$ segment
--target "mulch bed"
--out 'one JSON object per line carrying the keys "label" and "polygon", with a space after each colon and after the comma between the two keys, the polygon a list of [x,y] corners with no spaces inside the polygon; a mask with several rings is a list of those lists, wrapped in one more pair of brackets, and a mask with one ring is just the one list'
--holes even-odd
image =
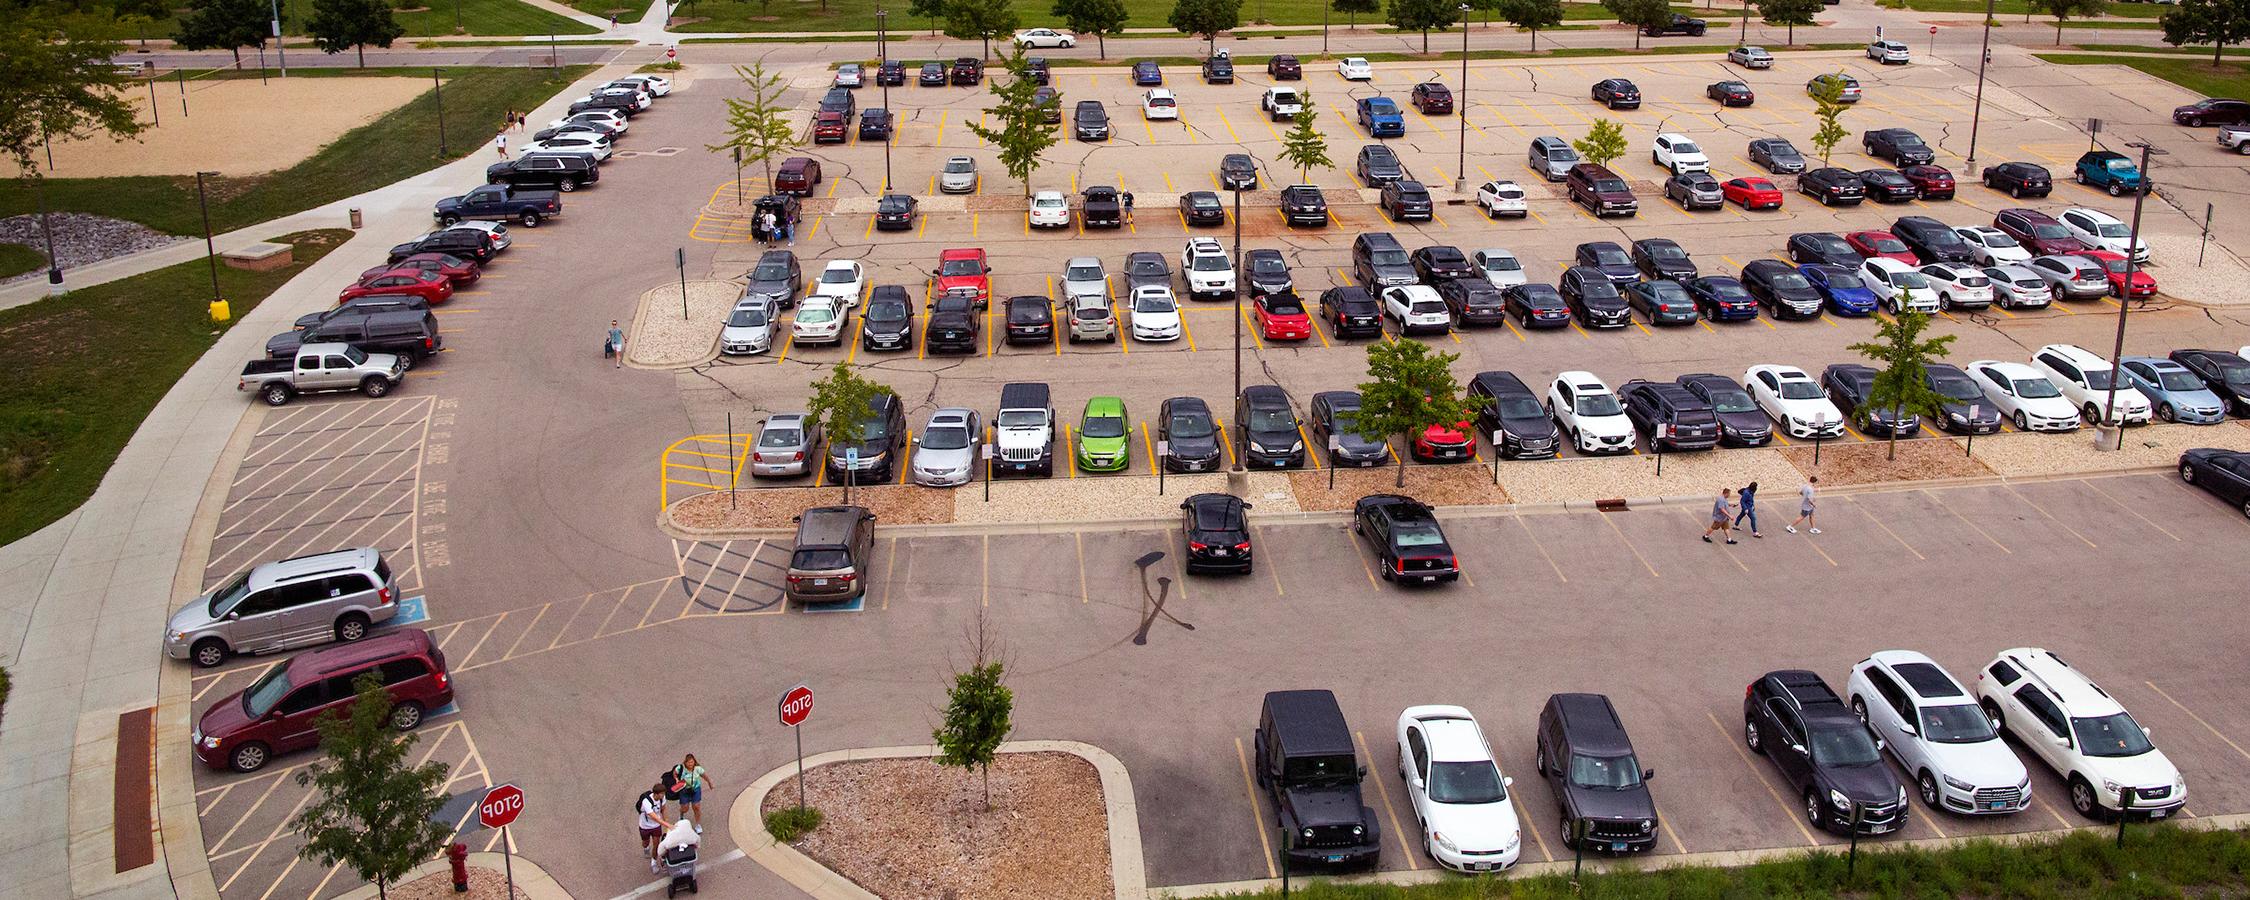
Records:
{"label": "mulch bed", "polygon": [[1400,493],[1434,506],[1505,504],[1512,501],[1507,492],[1493,482],[1490,464],[1467,463],[1454,465],[1409,465],[1406,469],[1404,487],[1397,487],[1397,466],[1341,469],[1334,472],[1335,489],[1329,490],[1330,472],[1321,469],[1289,472],[1290,484],[1299,508],[1308,511],[1350,510],[1359,498],[1375,493]]}
{"label": "mulch bed", "polygon": [[1817,467],[1813,463],[1815,448],[1807,445],[1777,448],[1798,469],[1808,474],[1817,474],[1824,485],[1849,485],[1922,480],[1988,476],[1995,473],[1980,461],[1964,454],[1962,445],[1954,440],[1903,440],[1897,443],[1896,459],[1887,458],[1888,444],[1881,441],[1848,444],[1828,443],[1819,450],[1820,461]]}
{"label": "mulch bed", "polygon": [[[674,523],[691,528],[731,530],[787,528],[792,526],[792,518],[808,508],[842,504],[844,491],[837,487],[793,487],[737,490],[732,506],[727,491],[712,491],[692,497],[674,506],[671,513]],[[879,524],[933,524],[953,521],[954,498],[951,491],[910,485],[886,485],[856,488],[851,491],[851,504],[867,507],[877,515]]]}

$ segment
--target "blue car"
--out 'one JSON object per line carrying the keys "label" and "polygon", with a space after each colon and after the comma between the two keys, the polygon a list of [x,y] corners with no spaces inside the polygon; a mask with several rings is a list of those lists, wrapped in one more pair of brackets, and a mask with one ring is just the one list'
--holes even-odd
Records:
{"label": "blue car", "polygon": [[1736,321],[1756,319],[1760,313],[1756,300],[1738,279],[1728,276],[1701,276],[1686,281],[1685,286],[1705,318],[1714,321]]}
{"label": "blue car", "polygon": [[2098,150],[2083,153],[2074,164],[2074,179],[2077,183],[2102,189],[2112,196],[2120,196],[2126,193],[2146,191],[2147,184],[2142,174],[2130,158],[2116,151]]}
{"label": "blue car", "polygon": [[1163,79],[1160,68],[1155,61],[1142,61],[1134,64],[1133,69],[1133,81],[1136,86],[1159,86],[1163,84]]}
{"label": "blue car", "polygon": [[2125,371],[2128,383],[2148,397],[2158,418],[2164,421],[2204,425],[2225,422],[2226,405],[2216,393],[2210,390],[2204,380],[2182,365],[2167,359],[2142,356],[2125,356],[2120,361],[2120,367]]}
{"label": "blue car", "polygon": [[1378,138],[1404,136],[1403,116],[1396,104],[1388,97],[1361,98],[1357,102],[1357,119],[1371,137]]}
{"label": "blue car", "polygon": [[1858,275],[1842,267],[1829,264],[1806,264],[1798,267],[1799,271],[1821,295],[1828,310],[1840,315],[1866,316],[1876,312],[1879,302],[1877,296],[1865,284]]}

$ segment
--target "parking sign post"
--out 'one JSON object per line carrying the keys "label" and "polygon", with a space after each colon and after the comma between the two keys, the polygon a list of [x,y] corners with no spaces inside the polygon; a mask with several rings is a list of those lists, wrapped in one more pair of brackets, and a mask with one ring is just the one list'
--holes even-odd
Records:
{"label": "parking sign post", "polygon": [[2120,806],[2118,820],[2117,846],[2122,847],[2124,843],[2126,826],[2138,789],[2131,786],[2124,786],[2119,789]]}
{"label": "parking sign post", "polygon": [[799,804],[800,813],[805,807],[804,768],[802,746],[802,725],[811,715],[814,705],[814,693],[805,685],[800,683],[783,694],[779,700],[778,709],[780,723],[794,731],[798,764]]}
{"label": "parking sign post", "polygon": [[1160,440],[1155,443],[1155,449],[1156,459],[1154,463],[1159,475],[1159,493],[1162,497],[1165,492],[1165,466],[1162,461],[1168,456],[1169,446],[1168,440]]}

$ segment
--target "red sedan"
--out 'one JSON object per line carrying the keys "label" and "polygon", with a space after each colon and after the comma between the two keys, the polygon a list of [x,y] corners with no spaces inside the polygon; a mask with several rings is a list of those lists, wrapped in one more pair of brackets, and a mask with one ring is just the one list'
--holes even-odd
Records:
{"label": "red sedan", "polygon": [[1311,320],[1300,299],[1292,293],[1253,296],[1251,315],[1259,335],[1265,340],[1306,340],[1312,336]]}
{"label": "red sedan", "polygon": [[2133,298],[2144,298],[2152,296],[2157,292],[2157,283],[2144,267],[2132,267],[2130,289],[2126,286],[2127,260],[2123,255],[2113,251],[2088,249],[2075,254],[2095,261],[2103,267],[2108,278],[2112,295]]}
{"label": "red sedan", "polygon": [[1907,246],[1889,231],[1855,231],[1844,236],[1847,244],[1863,258],[1888,258],[1916,267],[1920,265],[1919,260]]}
{"label": "red sedan", "polygon": [[1903,166],[1899,171],[1914,185],[1923,200],[1953,199],[1956,191],[1955,178],[1947,168],[1933,164]]}
{"label": "red sedan", "polygon": [[444,275],[456,290],[474,283],[481,277],[481,268],[473,261],[449,254],[432,252],[412,255],[393,264],[380,266],[367,270],[360,276],[362,280],[400,269],[416,269]]}
{"label": "red sedan", "polygon": [[1746,177],[1728,180],[1722,184],[1722,194],[1726,201],[1735,203],[1746,209],[1780,209],[1783,204],[1783,192],[1768,179],[1761,177]]}
{"label": "red sedan", "polygon": [[1465,420],[1451,425],[1434,424],[1415,436],[1411,446],[1411,454],[1417,462],[1465,462],[1474,459],[1476,454],[1471,423]]}
{"label": "red sedan", "polygon": [[448,277],[435,272],[409,268],[387,269],[371,276],[366,276],[340,293],[339,304],[360,296],[379,294],[397,294],[417,295],[433,306],[446,302],[454,293]]}

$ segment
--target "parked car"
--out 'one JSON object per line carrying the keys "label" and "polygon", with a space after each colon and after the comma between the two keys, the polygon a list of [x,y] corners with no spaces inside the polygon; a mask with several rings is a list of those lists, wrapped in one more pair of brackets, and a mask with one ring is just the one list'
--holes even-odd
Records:
{"label": "parked car", "polygon": [[1628,79],[1618,78],[1609,78],[1595,83],[1591,89],[1591,96],[1594,102],[1601,103],[1611,110],[1628,109],[1637,109],[1641,103],[1641,93],[1637,86]]}
{"label": "parked car", "polygon": [[416,270],[434,273],[443,276],[457,289],[477,283],[481,276],[481,267],[472,260],[444,253],[424,253],[410,256],[363,271],[360,277],[365,278],[385,272],[401,270]]}
{"label": "parked car", "polygon": [[1581,159],[1575,150],[1567,141],[1555,136],[1540,136],[1529,142],[1528,163],[1532,170],[1551,182],[1565,180],[1569,171],[1580,163]]}
{"label": "parked car", "polygon": [[1083,410],[1075,438],[1074,462],[1078,469],[1093,472],[1122,471],[1130,467],[1131,447],[1131,423],[1124,402],[1117,397],[1097,396],[1089,399]]}
{"label": "parked car", "polygon": [[399,602],[390,567],[377,548],[354,548],[257,564],[190,601],[167,619],[162,647],[169,658],[190,660],[200,668],[213,668],[235,655],[268,653],[329,642],[349,643],[365,639],[375,626],[395,618]]}
{"label": "parked car", "polygon": [[2238,353],[2219,350],[2193,349],[2179,349],[2168,355],[2169,359],[2184,366],[2204,381],[2206,386],[2225,402],[2228,413],[2237,416],[2250,416],[2250,360]]}
{"label": "parked car", "polygon": [[903,86],[905,79],[905,62],[896,60],[885,60],[879,65],[875,79],[878,86]]}
{"label": "parked car", "polygon": [[563,210],[559,191],[515,187],[508,184],[489,184],[475,188],[463,195],[441,199],[435,203],[433,215],[440,227],[451,227],[465,220],[512,220],[528,228],[536,227],[545,219],[560,216]]}
{"label": "parked car", "polygon": [[1982,270],[1992,284],[1996,303],[2004,308],[2011,309],[2042,307],[2049,305],[2052,299],[2046,280],[2025,264],[2010,264],[1997,266],[1985,266]]}
{"label": "parked car", "polygon": [[1858,102],[1862,96],[1861,86],[1857,79],[1849,75],[1838,72],[1818,75],[1806,83],[1806,94],[1817,99],[1827,92],[1833,92],[1838,102],[1849,104]]}
{"label": "parked car", "polygon": [[1757,46],[1739,46],[1727,51],[1727,62],[1749,69],[1769,69],[1773,66],[1774,58],[1765,48]]}
{"label": "parked car", "polygon": [[2124,356],[2119,363],[2129,384],[2155,404],[2154,416],[2162,421],[2203,425],[2225,422],[2227,406],[2198,375],[2182,365],[2169,359],[2143,356]]}
{"label": "parked car", "polygon": [[2135,263],[2145,265],[2150,259],[2150,249],[2145,239],[2136,238],[2126,223],[2107,213],[2090,208],[2072,207],[2062,211],[2057,218],[2071,234],[2090,249],[2102,250],[2122,256],[2129,251]]}
{"label": "parked car", "polygon": [[1447,245],[1431,245],[1416,249],[1410,255],[1410,261],[1420,282],[1434,287],[1448,280],[1477,277],[1477,273],[1467,257],[1457,248]]}
{"label": "parked car", "polygon": [[1391,450],[1387,440],[1371,439],[1356,432],[1356,423],[1361,407],[1361,396],[1355,391],[1326,391],[1314,394],[1309,403],[1305,427],[1314,444],[1326,448],[1329,465],[1336,467],[1370,467],[1384,464],[1391,459]]}
{"label": "parked car", "polygon": [[1899,171],[1916,189],[1919,199],[1926,200],[1949,200],[1954,198],[1957,186],[1955,178],[1949,170],[1933,163],[1902,166]]}
{"label": "parked car", "polygon": [[1686,281],[1684,285],[1704,318],[1713,321],[1741,321],[1758,319],[1759,303],[1739,279],[1728,276],[1700,276]]}
{"label": "parked car", "polygon": [[2104,272],[2108,286],[2108,292],[2111,296],[2137,299],[2150,297],[2157,293],[2158,287],[2152,275],[2145,269],[2130,265],[2122,254],[2104,250],[2088,249],[2077,256],[2095,262]]}
{"label": "parked car", "polygon": [[1906,310],[1927,313],[1938,312],[1941,304],[1937,293],[1930,284],[1928,278],[1912,265],[1887,257],[1874,257],[1865,261],[1857,273],[1880,300],[1886,310],[1894,315]]}
{"label": "parked car", "polygon": [[1027,214],[1027,227],[1042,228],[1069,228],[1072,218],[1070,203],[1060,191],[1043,190],[1034,193],[1030,199]]}
{"label": "parked car", "polygon": [[1698,267],[1686,251],[1676,242],[1667,238],[1645,238],[1633,242],[1631,261],[1639,274],[1651,279],[1676,281],[1683,284],[1699,276]]}
{"label": "parked car", "polygon": [[[2182,774],[2150,740],[2149,730],[2138,724],[2113,696],[2048,650],[2023,646],[2001,651],[1977,678],[1976,690],[1983,712],[2064,780],[2069,801],[2080,814],[2094,819],[2114,817],[2127,808],[2145,818],[2165,818],[2184,807],[2188,790]],[[2123,792],[2132,791],[2129,803]]]}
{"label": "parked car", "polygon": [[1940,262],[1923,266],[1918,270],[1930,283],[1938,295],[1940,309],[1948,311],[1959,309],[1982,309],[1990,307],[1994,301],[1994,291],[1989,279],[1978,266],[1962,262]]}
{"label": "parked car", "polygon": [[932,487],[953,487],[967,484],[975,480],[979,466],[984,431],[979,413],[974,409],[947,407],[934,411],[914,440],[909,476],[915,484]]}
{"label": "parked car", "polygon": [[1832,403],[1864,433],[1884,437],[1912,437],[1920,432],[1921,423],[1918,414],[1873,403],[1872,399],[1877,372],[1872,367],[1861,364],[1832,364],[1824,370],[1821,380],[1822,385]]}
{"label": "parked car", "polygon": [[2084,251],[2072,255],[2035,257],[2027,267],[2045,281],[2050,291],[2052,301],[2094,299],[2112,292],[2107,270],[2099,263],[2083,255]]}
{"label": "parked car", "polygon": [[1294,293],[1294,283],[1286,260],[1278,249],[1267,248],[1250,249],[1245,255],[1243,267],[1248,283],[1248,293],[1253,297],[1284,293]]}
{"label": "parked car", "polygon": [[1293,81],[1302,79],[1302,68],[1300,60],[1294,54],[1277,54],[1269,58],[1267,65],[1267,75],[1275,81]]}
{"label": "parked car", "polygon": [[1617,282],[1598,270],[1573,265],[1564,271],[1559,284],[1559,291],[1584,326],[1590,328],[1623,328],[1631,323],[1630,309],[1617,287]]}
{"label": "parked car", "polygon": [[1880,743],[1870,730],[1816,674],[1805,670],[1783,670],[1768,673],[1750,684],[1744,698],[1745,740],[1751,750],[1767,757],[1786,781],[1789,793],[1799,800],[1808,825],[1827,831],[1876,835],[1893,832],[1903,827],[1909,815],[1905,790],[1880,755]]}
{"label": "parked car", "polygon": [[1546,778],[1560,810],[1563,847],[1616,853],[1651,852],[1657,845],[1658,817],[1646,783],[1656,776],[1654,768],[1643,768],[1617,712],[1605,695],[1586,693],[1556,693],[1542,705],[1535,741],[1535,769]]}
{"label": "parked car", "polygon": [[487,182],[495,184],[504,184],[519,188],[550,188],[562,192],[575,192],[580,186],[599,182],[599,166],[595,161],[583,155],[529,153],[512,160],[491,165],[486,169]]}
{"label": "parked car", "polygon": [[1396,727],[1399,769],[1408,804],[1420,826],[1422,850],[1443,868],[1466,873],[1500,871],[1512,866],[1520,856],[1522,835],[1515,808],[1507,793],[1513,779],[1503,774],[1477,720],[1462,706],[1417,705],[1401,712]]}
{"label": "parked car", "polygon": [[786,309],[794,307],[805,282],[799,260],[792,251],[775,249],[763,252],[754,266],[745,276],[743,299],[771,299],[779,308]]}
{"label": "parked car", "polygon": [[911,230],[916,223],[918,212],[918,200],[911,195],[899,194],[885,194],[877,200],[875,215],[875,229],[881,231]]}
{"label": "parked car", "polygon": [[1637,281],[1627,286],[1624,293],[1629,306],[1647,316],[1651,325],[1690,325],[1700,321],[1700,310],[1685,288],[1676,282],[1665,280]]}
{"label": "parked car", "polygon": [[1782,207],[1784,199],[1782,191],[1766,178],[1754,176],[1730,179],[1722,184],[1722,194],[1726,200],[1737,204],[1746,210],[1767,209],[1778,209]]}
{"label": "parked car", "polygon": [[1186,224],[1192,226],[1224,224],[1227,216],[1226,209],[1215,192],[1209,191],[1191,191],[1181,195],[1179,202],[1179,210]]}
{"label": "parked car", "polygon": [[1984,169],[1981,178],[1987,188],[2007,191],[2014,198],[2047,196],[2052,190],[2051,174],[2043,167],[2029,162],[2004,162]]}
{"label": "parked car", "polygon": [[2003,417],[1998,407],[1984,399],[1982,388],[1959,367],[1944,363],[1930,363],[1924,367],[1924,381],[1941,399],[1942,415],[1932,420],[1932,424],[1945,431],[1976,435],[1995,433],[2002,427]]}
{"label": "parked car", "polygon": [[1880,650],[1855,665],[1846,687],[1854,709],[1884,742],[1883,746],[1913,780],[1926,806],[1966,816],[2008,815],[2028,809],[2032,793],[2027,769],[2004,743],[1970,691],[1934,661],[1912,650]]}
{"label": "parked car", "polygon": [[1919,136],[1909,129],[1893,127],[1867,130],[1863,134],[1862,145],[1866,155],[1888,161],[1897,166],[1917,165],[1934,162],[1935,152]]}
{"label": "parked car", "polygon": [[726,355],[746,355],[766,352],[772,348],[774,327],[778,321],[778,308],[770,298],[759,297],[738,301],[725,320],[718,340],[720,352]]}
{"label": "parked car", "polygon": [[1346,81],[1371,81],[1373,77],[1372,67],[1367,59],[1360,57],[1344,57],[1337,62],[1336,69],[1340,78]]}
{"label": "parked car", "polygon": [[1919,264],[1920,260],[1903,241],[1889,231],[1859,231],[1845,235],[1845,241],[1857,254],[1865,259],[1888,259],[1910,266]]}
{"label": "parked car", "polygon": [[807,157],[788,157],[776,168],[772,183],[775,193],[800,197],[808,197],[825,178],[820,163]]}
{"label": "parked car", "polygon": [[2214,448],[2196,448],[2184,452],[2180,458],[2178,470],[2183,481],[2206,491],[2242,511],[2246,517],[2250,517],[2250,453]]}
{"label": "parked car", "polygon": [[2033,257],[2016,239],[2000,229],[1989,226],[1966,226],[1953,229],[1968,247],[1973,261],[1985,267],[2027,262]]}
{"label": "parked car", "polygon": [[1354,737],[1332,692],[1324,690],[1271,691],[1264,696],[1257,727],[1252,740],[1254,782],[1267,792],[1283,842],[1284,865],[1335,867],[1376,865],[1382,845],[1378,816],[1362,799],[1361,786],[1367,770],[1357,759]]}
{"label": "parked car", "polygon": [[1991,360],[1977,360],[1966,365],[1965,370],[1990,402],[2021,431],[2067,432],[2077,430],[2082,425],[2078,410],[2056,385],[2035,369],[2025,364]]}
{"label": "parked car", "polygon": [[1706,90],[1707,97],[1719,103],[1721,107],[1752,106],[1755,101],[1755,91],[1743,81],[1729,79],[1710,83]]}
{"label": "parked car", "polygon": [[443,655],[427,631],[411,627],[367,639],[354,645],[308,652],[273,665],[242,691],[227,695],[205,709],[190,734],[196,758],[210,768],[247,772],[257,771],[279,755],[317,746],[320,740],[315,721],[324,715],[338,715],[355,704],[357,680],[367,675],[376,675],[393,706],[385,725],[397,731],[412,731],[428,713],[453,703],[454,693]]}
{"label": "parked car", "polygon": [[1835,439],[1844,435],[1844,417],[1817,382],[1798,367],[1776,364],[1760,364],[1749,367],[1742,381],[1747,387],[1753,399],[1792,439]]}
{"label": "parked car", "polygon": [[1865,316],[1873,314],[1880,305],[1880,299],[1856,272],[1856,267],[1845,267],[1822,263],[1799,265],[1798,271],[1820,296],[1828,311],[1845,316]]}
{"label": "parked car", "polygon": [[1866,198],[1881,203],[1898,203],[1920,199],[1920,192],[1913,182],[1898,170],[1876,167],[1857,172],[1866,193]]}
{"label": "parked car", "polygon": [[1856,205],[1867,196],[1864,183],[1855,172],[1831,166],[1809,170],[1800,175],[1798,181],[1799,192],[1817,199],[1823,206]]}
{"label": "parked car", "polygon": [[1553,420],[1547,416],[1538,398],[1521,379],[1509,371],[1486,371],[1473,376],[1467,388],[1467,398],[1476,408],[1475,427],[1484,433],[1502,459],[1545,458],[1555,456],[1559,448],[1559,431]]}
{"label": "parked car", "polygon": [[1527,279],[1520,259],[1511,251],[1501,248],[1486,248],[1475,251],[1471,256],[1471,267],[1487,281],[1497,287],[1505,289],[1526,283]]}
{"label": "parked car", "polygon": [[1796,267],[1777,259],[1763,258],[1750,261],[1742,270],[1741,281],[1746,291],[1775,318],[1792,318],[1807,319],[1819,317],[1823,309],[1824,297]]}
{"label": "parked car", "polygon": [[1709,157],[1691,140],[1684,135],[1660,131],[1654,138],[1651,153],[1651,162],[1673,173],[1697,171],[1709,172]]}
{"label": "parked car", "polygon": [[1396,322],[1400,334],[1429,333],[1445,334],[1451,332],[1451,316],[1443,300],[1433,288],[1418,284],[1386,286],[1380,292],[1384,317]]}
{"label": "parked car", "polygon": [[1617,395],[1592,373],[1583,371],[1570,371],[1559,374],[1551,384],[1545,399],[1547,413],[1556,423],[1561,432],[1569,437],[1572,449],[1581,453],[1628,453],[1634,449],[1634,429]]}
{"label": "parked car", "polygon": [[1253,571],[1253,544],[1246,513],[1252,505],[1228,493],[1198,493],[1182,501],[1183,572],[1189,575],[1214,572],[1247,574]]}
{"label": "parked car", "polygon": [[878,285],[873,290],[861,318],[860,340],[862,348],[870,351],[911,349],[914,338],[914,307],[905,288],[898,285]]}
{"label": "parked car", "polygon": [[1329,222],[1329,210],[1323,194],[1316,185],[1291,185],[1281,190],[1280,203],[1286,223],[1291,226],[1303,226],[1321,227]]}
{"label": "parked car", "polygon": [[309,342],[300,344],[293,358],[260,358],[246,363],[239,377],[238,390],[254,394],[270,406],[282,406],[300,394],[310,392],[357,391],[372,399],[386,396],[403,381],[408,363],[404,357],[386,353],[368,353],[343,342]]}
{"label": "parked car", "polygon": [[862,141],[888,141],[892,136],[896,116],[888,109],[878,107],[861,110],[857,128],[857,138]]}
{"label": "parked car", "polygon": [[413,295],[421,298],[430,305],[442,304],[451,299],[454,292],[452,281],[442,273],[415,267],[399,267],[362,275],[359,279],[339,293],[338,303],[344,303],[358,297],[373,295]]}
{"label": "parked car", "polygon": [[1476,204],[1490,219],[1513,218],[1522,218],[1528,215],[1527,195],[1521,186],[1512,181],[1504,180],[1487,181],[1479,187],[1476,194]]}
{"label": "parked car", "polygon": [[1525,329],[1568,327],[1574,313],[1570,303],[1554,285],[1528,282],[1511,286],[1503,290],[1503,301],[1506,308]]}
{"label": "parked car", "polygon": [[1721,209],[1726,203],[1725,190],[1716,178],[1705,172],[1674,173],[1662,183],[1664,196],[1679,203],[1684,210],[1691,211],[1702,209]]}
{"label": "parked car", "polygon": [[1131,71],[1131,78],[1135,86],[1159,86],[1163,84],[1163,78],[1160,66],[1156,62],[1143,60],[1133,64]]}
{"label": "parked car", "polygon": [[1805,172],[1807,168],[1806,158],[1785,138],[1759,138],[1749,142],[1746,149],[1748,158],[1752,163],[1763,166],[1775,174],[1796,174]]}
{"label": "parked car", "polygon": [[1152,121],[1178,121],[1179,113],[1177,97],[1168,89],[1160,88],[1153,88],[1143,93],[1142,104],[1145,120]]}
{"label": "parked car", "polygon": [[754,478],[797,476],[810,472],[807,461],[819,448],[822,442],[822,428],[818,421],[801,412],[781,412],[769,415],[760,426],[751,454],[750,473]]}
{"label": "parked car", "polygon": [[1073,120],[1074,136],[1081,141],[1105,141],[1110,137],[1111,131],[1109,118],[1100,100],[1080,100],[1074,109]]}
{"label": "parked car", "polygon": [[1625,382],[1618,390],[1628,417],[1644,440],[1657,452],[1713,449],[1720,440],[1720,427],[1716,415],[1708,403],[1675,383],[1637,380]]}
{"label": "parked car", "polygon": [[959,296],[940,296],[933,301],[933,306],[924,326],[924,349],[926,353],[974,353],[981,349],[980,325],[981,317],[976,314],[973,300]]}
{"label": "parked car", "polygon": [[2030,366],[2055,386],[2066,400],[2079,410],[2083,422],[2128,425],[2148,424],[2154,415],[2152,398],[2141,393],[2129,379],[2118,380],[2108,359],[2077,345],[2059,343],[2042,346],[2031,354]]}
{"label": "parked car", "polygon": [[1362,146],[1357,156],[1356,172],[1367,187],[1378,188],[1406,177],[1403,166],[1390,148],[1379,143]]}
{"label": "parked car", "polygon": [[1883,39],[1874,41],[1866,46],[1866,57],[1885,65],[1894,64],[1906,64],[1911,62],[1911,54],[1907,45],[1900,41]]}
{"label": "parked car", "polygon": [[1416,83],[1410,91],[1409,102],[1425,115],[1447,115],[1454,112],[1454,100],[1452,92],[1442,83],[1434,81]]}
{"label": "parked car", "polygon": [[1920,263],[1947,262],[1967,262],[1973,259],[1973,252],[1963,239],[1944,223],[1928,216],[1904,216],[1895,221],[1890,230],[1913,254]]}
{"label": "parked car", "polygon": [[2076,254],[2088,248],[2061,222],[2043,212],[2022,208],[2003,209],[1995,215],[1993,225],[2017,240],[2035,256]]}
{"label": "parked car", "polygon": [[[1437,291],[1448,307],[1456,329],[1464,329],[1471,325],[1503,326],[1507,320],[1502,290],[1480,278],[1468,277],[1441,280],[1436,283]],[[1306,325],[1309,332],[1309,320]]]}
{"label": "parked car", "polygon": [[1719,422],[1721,443],[1729,446],[1752,447],[1765,445],[1773,439],[1772,423],[1739,382],[1729,377],[1712,373],[1695,373],[1677,377],[1675,382],[1709,404]]}
{"label": "parked car", "polygon": [[1271,384],[1246,386],[1236,401],[1234,429],[1242,465],[1264,468],[1298,468],[1304,465],[1306,454],[1302,431],[1291,399],[1284,389]]}
{"label": "parked car", "polygon": [[1343,285],[1323,291],[1319,301],[1319,313],[1322,320],[1328,323],[1330,332],[1338,339],[1383,335],[1382,310],[1379,304],[1365,288],[1355,285]]}
{"label": "parked car", "polygon": [[1161,464],[1167,472],[1216,472],[1223,464],[1221,440],[1216,421],[1204,400],[1194,397],[1173,397],[1162,402],[1157,419],[1156,436],[1160,443]]}
{"label": "parked car", "polygon": [[2144,192],[2150,187],[2144,176],[2130,158],[2118,152],[2106,150],[2090,150],[2079,157],[2074,164],[2073,175],[2076,183],[2102,189],[2113,197],[2132,192]]}
{"label": "parked car", "polygon": [[1378,203],[1393,222],[1430,221],[1434,215],[1434,202],[1429,192],[1419,181],[1401,180],[1385,184],[1380,191]]}
{"label": "parked car", "polygon": [[1614,214],[1630,217],[1637,214],[1638,204],[1627,182],[1606,167],[1583,163],[1572,167],[1565,177],[1566,186],[1571,199],[1585,207],[1598,218]]}
{"label": "parked car", "polygon": [[953,62],[949,71],[950,83],[955,86],[973,86],[981,83],[983,76],[983,65],[980,59],[973,57],[958,57]]}
{"label": "parked car", "polygon": [[1394,494],[1373,494],[1355,501],[1352,526],[1354,534],[1367,541],[1375,552],[1378,574],[1383,580],[1406,584],[1448,583],[1458,580],[1461,572],[1457,559],[1430,506],[1405,496]]}
{"label": "parked car", "polygon": [[1129,322],[1133,340],[1147,342],[1166,342],[1181,339],[1184,326],[1178,302],[1170,287],[1158,285],[1144,285],[1133,289],[1131,296],[1131,311]]}
{"label": "parked car", "polygon": [[1254,328],[1261,339],[1273,341],[1304,341],[1313,338],[1313,326],[1302,302],[1293,292],[1254,294],[1250,304],[1250,314]]}
{"label": "parked car", "polygon": [[1396,104],[1388,96],[1361,97],[1355,101],[1356,119],[1363,130],[1372,138],[1400,137],[1404,135],[1404,123],[1403,116]]}
{"label": "parked car", "polygon": [[1012,345],[1025,343],[1052,344],[1056,335],[1052,303],[1044,295],[1024,295],[1009,298],[1004,304],[1005,342]]}
{"label": "parked car", "polygon": [[1222,157],[1218,172],[1222,189],[1231,191],[1240,190],[1256,190],[1259,184],[1255,160],[1247,154],[1231,153]]}

